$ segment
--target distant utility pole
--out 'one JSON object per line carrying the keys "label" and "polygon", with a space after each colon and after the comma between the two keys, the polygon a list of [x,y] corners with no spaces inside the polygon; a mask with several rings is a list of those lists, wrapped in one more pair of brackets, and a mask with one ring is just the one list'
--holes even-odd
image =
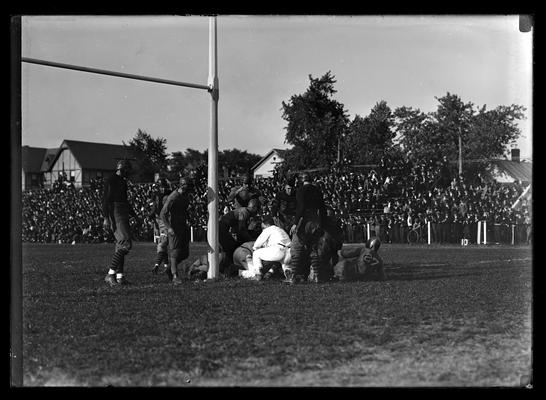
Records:
{"label": "distant utility pole", "polygon": [[462,140],[461,129],[459,126],[458,144],[459,142],[459,162],[458,160],[459,168],[459,176],[462,176]]}

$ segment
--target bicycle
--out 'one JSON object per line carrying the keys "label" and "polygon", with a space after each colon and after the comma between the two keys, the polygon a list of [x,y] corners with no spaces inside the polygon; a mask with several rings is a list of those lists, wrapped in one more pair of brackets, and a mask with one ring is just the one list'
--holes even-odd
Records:
{"label": "bicycle", "polygon": [[407,242],[410,244],[424,243],[425,241],[421,234],[421,227],[417,228],[414,228],[409,231],[407,235]]}

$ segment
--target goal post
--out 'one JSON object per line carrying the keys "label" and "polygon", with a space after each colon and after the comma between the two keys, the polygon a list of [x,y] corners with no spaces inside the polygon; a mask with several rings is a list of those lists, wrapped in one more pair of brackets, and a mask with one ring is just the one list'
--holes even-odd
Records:
{"label": "goal post", "polygon": [[207,233],[208,251],[208,262],[209,266],[207,274],[207,279],[216,279],[219,275],[219,252],[218,217],[219,210],[218,199],[218,170],[217,166],[218,156],[218,114],[219,86],[217,70],[217,46],[216,17],[209,17],[209,68],[208,83],[211,96],[210,123],[210,129],[208,159],[208,183],[207,190],[208,212],[209,216]]}
{"label": "goal post", "polygon": [[212,279],[219,277],[219,247],[218,224],[219,215],[218,198],[218,176],[217,172],[218,146],[218,111],[219,85],[217,69],[217,27],[216,16],[209,16],[209,72],[207,85],[170,80],[159,78],[81,66],[26,57],[21,57],[21,61],[27,63],[91,73],[163,84],[187,87],[207,90],[211,96],[209,145],[208,158],[208,179],[207,194],[209,218],[207,227],[208,257],[209,268],[207,278]]}

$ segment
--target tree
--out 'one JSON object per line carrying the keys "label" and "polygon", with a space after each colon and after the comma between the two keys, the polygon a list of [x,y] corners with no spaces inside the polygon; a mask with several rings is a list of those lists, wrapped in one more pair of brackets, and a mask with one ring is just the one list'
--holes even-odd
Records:
{"label": "tree", "polygon": [[201,152],[194,149],[188,148],[184,152],[178,151],[172,153],[168,161],[169,169],[169,179],[173,179],[175,180],[180,176],[191,170],[194,170],[200,166],[206,165],[207,161],[207,151]]}
{"label": "tree", "polygon": [[221,169],[226,169],[230,175],[234,173],[238,175],[248,173],[253,165],[257,163],[262,157],[260,155],[249,153],[245,150],[244,151],[233,148],[235,149],[221,151],[218,155],[218,164]]}
{"label": "tree", "polygon": [[129,145],[135,149],[138,155],[136,162],[135,161],[136,167],[134,173],[135,178],[137,182],[148,182],[153,181],[155,173],[166,173],[168,164],[166,150],[166,139],[159,137],[154,139],[149,134],[139,128],[133,139],[129,140]]}
{"label": "tree", "polygon": [[424,113],[418,109],[414,109],[410,107],[404,106],[396,109],[394,113],[395,119],[395,129],[400,138],[400,145],[405,152],[408,159],[418,161],[428,160],[432,161],[441,159],[444,153],[440,151],[443,144],[443,138],[436,133],[436,127],[432,118],[429,114]]}
{"label": "tree", "polygon": [[379,101],[372,109],[369,115],[364,118],[357,114],[349,126],[347,135],[344,140],[343,149],[343,158],[348,159],[353,164],[374,164],[378,163],[393,145],[393,141],[395,134],[393,129],[394,119],[393,113],[385,101]]}
{"label": "tree", "polygon": [[507,146],[518,138],[521,133],[516,121],[523,119],[525,108],[519,105],[499,106],[487,112],[485,105],[477,111],[473,103],[469,102],[465,103],[456,95],[448,93],[444,96],[437,99],[439,104],[436,111],[426,114],[408,107],[400,107],[394,111],[396,132],[400,135],[400,143],[411,160],[428,163],[439,163],[445,158],[449,164],[451,174],[456,176],[459,153],[459,134],[462,142],[463,176],[472,179],[479,173],[486,173],[487,160],[501,157],[507,150]]}
{"label": "tree", "polygon": [[[181,175],[190,171],[194,171],[202,167],[206,167],[208,163],[208,149],[202,152],[189,148],[183,152],[173,152],[169,160],[169,179],[174,179]],[[238,175],[249,172],[252,166],[262,159],[260,155],[249,153],[245,150],[234,149],[229,150],[225,150],[218,152],[218,167],[220,171],[225,169],[229,173]]]}
{"label": "tree", "polygon": [[287,151],[285,162],[293,168],[300,169],[330,166],[337,158],[338,141],[347,130],[348,120],[344,105],[331,98],[337,92],[334,88],[335,79],[330,70],[320,78],[316,79],[309,75],[310,85],[306,92],[301,95],[293,95],[288,103],[282,102],[282,118],[287,121],[285,142],[294,146]]}

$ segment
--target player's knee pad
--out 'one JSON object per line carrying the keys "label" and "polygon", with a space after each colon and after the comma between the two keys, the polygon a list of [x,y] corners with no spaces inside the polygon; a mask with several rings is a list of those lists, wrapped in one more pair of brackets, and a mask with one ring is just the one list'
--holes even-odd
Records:
{"label": "player's knee pad", "polygon": [[284,258],[281,260],[281,264],[283,265],[287,265],[290,264],[292,258],[291,255],[290,249],[286,249],[288,250],[286,251],[285,252]]}
{"label": "player's knee pad", "polygon": [[119,243],[119,248],[126,252],[127,254],[132,248],[132,240],[123,240],[123,241]]}
{"label": "player's knee pad", "polygon": [[131,246],[129,245],[121,245],[116,247],[116,254],[120,254],[118,255],[124,256],[128,254],[131,248]]}
{"label": "player's knee pad", "polygon": [[168,250],[168,243],[166,242],[162,242],[160,241],[157,246],[157,252],[167,252]]}

